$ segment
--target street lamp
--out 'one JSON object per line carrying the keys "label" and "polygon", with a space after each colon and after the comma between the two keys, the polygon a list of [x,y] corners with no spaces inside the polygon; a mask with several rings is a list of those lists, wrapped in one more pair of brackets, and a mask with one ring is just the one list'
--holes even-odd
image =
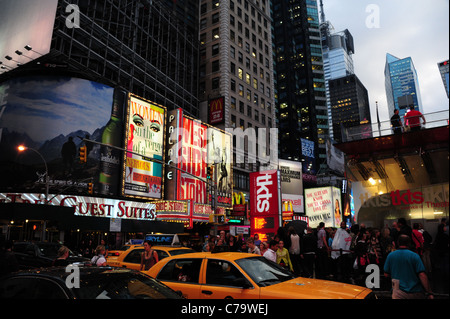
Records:
{"label": "street lamp", "polygon": [[42,154],[35,149],[24,145],[19,145],[17,148],[19,152],[23,152],[27,150],[29,150],[33,151],[39,155],[44,163],[45,167],[45,199],[44,204],[48,204],[49,184],[49,180],[47,163]]}

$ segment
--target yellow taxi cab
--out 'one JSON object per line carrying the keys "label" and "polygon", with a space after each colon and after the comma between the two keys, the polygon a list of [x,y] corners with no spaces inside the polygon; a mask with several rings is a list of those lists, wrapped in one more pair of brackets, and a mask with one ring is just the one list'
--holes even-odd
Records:
{"label": "yellow taxi cab", "polygon": [[296,277],[290,272],[261,256],[252,254],[231,252],[214,253],[204,252],[166,258],[153,266],[150,270],[143,272],[157,279],[174,290],[182,292],[183,296],[189,299],[329,299],[357,299],[374,298],[374,294],[370,289],[359,286],[323,280]]}
{"label": "yellow taxi cab", "polygon": [[[144,252],[144,245],[125,245],[129,246],[118,255],[114,255],[108,254],[107,258],[107,265],[114,267],[119,267],[137,270],[140,270],[141,260],[142,253]],[[151,248],[156,251],[158,256],[158,260],[160,261],[165,258],[178,255],[191,253],[195,253],[196,251],[190,248],[183,247],[179,246],[156,246],[156,245]]]}

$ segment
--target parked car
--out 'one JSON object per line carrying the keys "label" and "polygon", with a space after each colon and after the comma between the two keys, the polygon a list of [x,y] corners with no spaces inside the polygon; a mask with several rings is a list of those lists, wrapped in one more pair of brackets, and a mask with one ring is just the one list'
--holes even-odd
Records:
{"label": "parked car", "polygon": [[[15,242],[13,246],[13,250],[16,258],[19,264],[20,269],[27,269],[44,267],[48,267],[52,266],[53,261],[57,258],[57,253],[59,249],[62,245],[58,243],[38,242]],[[69,263],[80,263],[89,262],[89,259],[81,256],[78,256],[71,251],[70,250],[68,259],[67,259]]]}
{"label": "parked car", "polygon": [[327,298],[332,299],[361,299],[374,297],[373,291],[364,287],[323,280],[319,280],[299,277],[275,263],[268,260],[264,257],[245,253],[194,253],[187,255],[181,255],[167,258],[161,261],[145,272],[175,290],[182,292],[183,296],[189,299],[315,299]]}
{"label": "parked car", "polygon": [[[73,271],[66,271],[66,267],[54,267],[24,271],[20,271],[0,279],[0,299],[181,299],[180,295],[165,285],[142,273],[137,271],[107,267],[77,266],[79,273],[79,289],[75,284],[75,279],[68,277]],[[71,283],[67,284],[66,280]]]}
{"label": "parked car", "polygon": [[[120,267],[127,268],[136,270],[140,270],[141,256],[144,251],[144,245],[132,245],[117,256],[108,254],[107,261],[107,266]],[[184,254],[195,253],[196,251],[190,248],[175,246],[153,246],[152,249],[156,251],[158,256],[159,261],[163,259],[168,257],[173,256]]]}

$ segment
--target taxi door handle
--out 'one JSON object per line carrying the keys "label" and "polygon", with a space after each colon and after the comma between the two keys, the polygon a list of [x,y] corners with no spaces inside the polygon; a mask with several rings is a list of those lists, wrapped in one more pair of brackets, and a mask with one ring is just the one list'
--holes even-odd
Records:
{"label": "taxi door handle", "polygon": [[212,291],[204,290],[202,290],[202,293],[207,295],[211,295],[214,293]]}
{"label": "taxi door handle", "polygon": [[122,268],[126,268],[127,266],[126,265],[122,265]]}

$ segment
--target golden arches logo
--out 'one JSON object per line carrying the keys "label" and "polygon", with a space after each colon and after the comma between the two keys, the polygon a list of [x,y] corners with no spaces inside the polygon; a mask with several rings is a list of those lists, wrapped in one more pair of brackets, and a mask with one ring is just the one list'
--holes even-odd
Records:
{"label": "golden arches logo", "polygon": [[232,204],[235,205],[245,205],[246,203],[245,199],[245,195],[241,192],[237,193],[233,192],[232,200]]}
{"label": "golden arches logo", "polygon": [[210,109],[212,112],[217,111],[222,111],[223,109],[224,100],[223,98],[219,98],[214,100],[213,100],[209,102],[210,108]]}
{"label": "golden arches logo", "polygon": [[283,212],[293,212],[293,208],[292,201],[284,201],[283,204]]}

